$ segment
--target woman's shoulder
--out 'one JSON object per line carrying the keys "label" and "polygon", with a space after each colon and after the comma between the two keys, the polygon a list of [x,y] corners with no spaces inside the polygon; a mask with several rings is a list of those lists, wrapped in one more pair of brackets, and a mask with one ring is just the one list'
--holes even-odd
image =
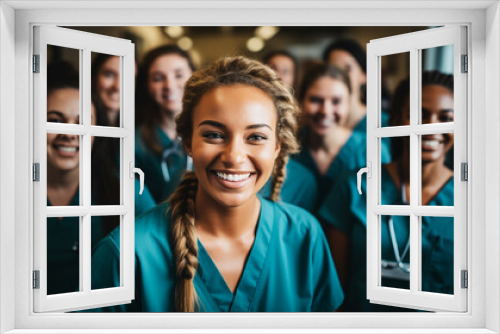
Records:
{"label": "woman's shoulder", "polygon": [[265,199],[274,209],[274,223],[279,228],[282,234],[291,234],[298,235],[311,234],[316,235],[319,229],[321,228],[317,219],[308,211],[295,205],[283,202],[273,202]]}

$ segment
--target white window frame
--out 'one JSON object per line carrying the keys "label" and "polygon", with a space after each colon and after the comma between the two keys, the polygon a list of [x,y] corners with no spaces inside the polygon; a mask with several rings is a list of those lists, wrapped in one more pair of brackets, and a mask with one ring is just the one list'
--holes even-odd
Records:
{"label": "white window frame", "polygon": [[[367,162],[371,169],[371,176],[367,181],[367,295],[370,302],[396,306],[405,306],[422,310],[452,311],[463,312],[467,309],[467,290],[461,287],[461,270],[467,270],[467,215],[467,182],[461,181],[460,173],[461,163],[467,163],[467,138],[466,127],[467,105],[467,73],[461,72],[461,55],[467,55],[466,27],[457,25],[437,28],[373,40],[367,46],[367,138]],[[429,124],[421,124],[421,79],[423,50],[453,44],[454,108],[454,121],[449,123]],[[423,216],[453,217],[454,246],[453,253],[453,283],[454,293],[450,295],[422,291],[422,259],[421,220]],[[454,206],[430,206],[421,204],[421,135],[454,132]],[[400,215],[410,217],[410,286],[408,290],[385,287],[381,285],[381,215]],[[381,86],[382,80],[381,57],[400,53],[409,53],[410,59],[409,77],[410,81],[410,125],[381,127]],[[382,186],[380,152],[381,138],[399,137],[406,136],[410,139],[410,176],[411,192],[409,205],[381,205]]]}
{"label": "white window frame", "polygon": [[[500,288],[498,284],[500,269],[500,236],[498,204],[500,200],[500,153],[498,149],[500,142],[499,92],[500,86],[500,12],[497,1],[432,2],[355,2],[343,1],[321,2],[299,1],[249,2],[142,2],[75,2],[29,2],[5,1],[0,4],[0,70],[0,104],[1,108],[0,121],[0,257],[0,331],[4,332],[15,329],[15,333],[37,333],[36,329],[58,329],[67,334],[71,328],[91,328],[98,334],[98,329],[137,328],[141,323],[150,328],[192,328],[191,332],[202,332],[201,328],[212,328],[214,332],[235,332],[234,328],[252,328],[256,331],[278,332],[284,328],[302,328],[293,332],[324,332],[319,329],[356,327],[350,333],[390,332],[443,332],[490,333],[500,331]],[[470,156],[469,175],[470,179],[468,219],[475,228],[469,227],[470,243],[468,247],[469,284],[467,313],[411,314],[406,315],[340,314],[194,314],[135,315],[119,314],[105,315],[46,314],[40,315],[32,313],[31,261],[26,261],[30,256],[32,213],[30,200],[26,200],[32,191],[31,174],[32,108],[27,97],[32,95],[30,73],[32,36],[30,32],[34,24],[73,25],[153,25],[354,25],[375,26],[465,24],[469,27],[470,59],[468,140]],[[121,9],[116,6],[127,6],[133,9]],[[154,9],[137,11],[138,7]],[[111,10],[94,9],[98,6]]]}
{"label": "white window frame", "polygon": [[[135,269],[134,254],[134,180],[133,176],[135,144],[134,93],[134,45],[128,40],[121,39],[57,27],[40,25],[34,27],[34,53],[39,56],[39,71],[33,75],[34,93],[33,99],[34,117],[34,162],[39,164],[39,181],[33,184],[34,216],[33,225],[34,237],[33,268],[39,272],[39,288],[34,290],[34,312],[68,311],[81,310],[104,305],[130,303],[134,296]],[[76,49],[79,54],[80,102],[80,124],[47,123],[47,45]],[[47,295],[47,217],[80,217],[79,238],[79,283],[80,291],[53,295]],[[48,133],[78,135],[80,146],[80,206],[47,206],[47,150],[46,139]],[[121,88],[119,127],[91,126],[91,52],[117,56],[120,58]],[[113,215],[120,216],[120,286],[106,289],[91,290],[91,217]],[[91,205],[91,140],[92,136],[118,138],[121,142],[119,155],[120,205]]]}

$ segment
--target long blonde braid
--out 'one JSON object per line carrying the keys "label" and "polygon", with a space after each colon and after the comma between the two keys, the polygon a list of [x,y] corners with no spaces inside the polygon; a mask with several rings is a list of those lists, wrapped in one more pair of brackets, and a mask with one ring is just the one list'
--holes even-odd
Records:
{"label": "long blonde braid", "polygon": [[[183,109],[176,119],[176,131],[186,145],[191,142],[193,130],[193,112],[202,96],[219,87],[240,84],[252,86],[260,89],[273,100],[277,114],[276,136],[281,148],[279,155],[276,159],[272,181],[271,200],[279,199],[280,190],[286,175],[286,165],[289,154],[298,152],[299,146],[296,139],[297,127],[297,120],[299,109],[291,91],[279,78],[273,70],[257,61],[242,57],[226,57],[218,60],[211,65],[193,74],[186,83],[183,96]],[[187,312],[194,311],[197,300],[193,280],[198,264],[198,252],[195,225],[194,201],[198,184],[194,173],[187,173],[174,193],[169,199],[171,208],[172,234],[174,242],[177,273],[176,294],[176,311]]]}

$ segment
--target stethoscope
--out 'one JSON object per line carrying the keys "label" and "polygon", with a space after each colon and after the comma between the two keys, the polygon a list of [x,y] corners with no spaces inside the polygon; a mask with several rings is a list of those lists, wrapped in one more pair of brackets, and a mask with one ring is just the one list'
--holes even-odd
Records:
{"label": "stethoscope", "polygon": [[184,159],[184,156],[186,156],[186,170],[193,170],[193,163],[192,158],[185,153],[180,144],[180,140],[176,139],[173,146],[163,151],[162,156],[161,162],[161,166],[163,177],[166,182],[170,182],[171,178],[168,165],[167,163],[167,159],[172,156],[176,156],[181,159]]}
{"label": "stethoscope", "polygon": [[[399,250],[399,245],[395,233],[393,217],[389,215],[388,221],[389,237],[390,235],[391,244],[396,262],[393,262],[382,260],[382,269],[389,270],[393,270],[397,268],[403,271],[402,275],[388,275],[392,277],[405,280],[409,280],[410,267],[409,263],[405,263],[401,260],[404,259],[408,252],[410,248],[410,237],[409,235],[404,249],[401,254]],[[406,196],[406,187],[402,179],[402,175],[401,168],[399,168],[399,173],[401,185],[401,191],[399,199],[400,204],[404,205],[408,204]]]}

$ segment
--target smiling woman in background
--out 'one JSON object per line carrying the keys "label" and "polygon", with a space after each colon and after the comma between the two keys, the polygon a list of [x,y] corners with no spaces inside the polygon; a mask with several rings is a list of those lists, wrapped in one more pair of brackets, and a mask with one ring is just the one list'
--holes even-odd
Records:
{"label": "smiling woman in background", "polygon": [[[79,279],[79,268],[80,254],[79,250],[80,230],[80,222],[79,217],[61,217],[59,218],[47,218],[47,294],[53,294],[73,292],[78,289]],[[58,134],[47,133],[47,206],[80,206],[79,192],[80,168],[80,137],[76,135]],[[47,66],[47,122],[78,124],[81,116],[80,107],[79,82],[78,74],[69,63],[62,62]],[[91,234],[93,245],[105,235],[100,217],[93,216]],[[96,116],[94,105],[92,104],[91,124],[95,126]]]}
{"label": "smiling woman in background", "polygon": [[[356,170],[337,183],[328,196],[319,212],[320,217],[327,223],[325,228],[346,294],[344,310],[353,312],[368,311],[396,311],[401,309],[372,304],[366,298],[366,180],[362,181],[362,195],[358,194],[356,184]],[[422,220],[422,291],[453,294],[453,217],[425,217]],[[454,184],[453,172],[445,164],[446,154],[454,145],[454,133],[421,136],[421,153],[422,205],[453,206],[454,200]],[[382,286],[409,289],[409,217],[384,215],[381,219],[382,225],[381,253],[383,265],[382,270]],[[394,161],[381,167],[381,205],[408,205],[410,198],[410,154],[409,137],[391,137]],[[434,72],[423,72],[422,79],[422,124],[428,124],[454,121],[453,76]],[[390,126],[410,125],[410,85],[408,79],[400,83],[394,95]]]}
{"label": "smiling woman in background", "polygon": [[181,145],[177,136],[175,124],[175,118],[181,111],[184,85],[195,69],[191,59],[187,53],[175,45],[167,45],[156,48],[145,55],[143,62],[138,71],[136,87],[136,146],[135,150],[136,166],[145,172],[145,183],[157,203],[164,201],[173,193],[186,169],[190,169],[190,159]]}
{"label": "smiling woman in background", "polygon": [[[193,160],[194,172],[187,173],[168,202],[159,205],[138,219],[135,225],[136,297],[133,303],[105,309],[110,311],[159,312],[177,311],[184,312],[200,311],[217,312],[283,312],[334,311],[342,303],[343,295],[323,232],[317,220],[306,211],[292,205],[276,203],[285,175],[288,155],[297,151],[298,145],[295,138],[297,106],[289,90],[272,70],[258,62],[241,57],[220,59],[210,66],[194,74],[186,84],[183,101],[183,110],[177,119],[177,130],[187,151]],[[119,283],[119,231],[115,230],[99,244],[92,260],[92,272],[99,281],[96,287]],[[270,176],[272,180],[271,201],[257,195]]]}
{"label": "smiling woman in background", "polygon": [[[322,63],[318,63],[311,66],[304,75],[298,97],[301,105],[301,140],[302,148],[300,153],[294,156],[297,161],[305,166],[315,175],[319,186],[318,197],[315,209],[317,210],[336,181],[341,175],[347,171],[361,168],[366,166],[366,134],[352,130],[346,126],[350,108],[351,98],[351,88],[349,78],[346,72],[335,66]],[[389,151],[382,149],[382,161],[388,162]]]}

